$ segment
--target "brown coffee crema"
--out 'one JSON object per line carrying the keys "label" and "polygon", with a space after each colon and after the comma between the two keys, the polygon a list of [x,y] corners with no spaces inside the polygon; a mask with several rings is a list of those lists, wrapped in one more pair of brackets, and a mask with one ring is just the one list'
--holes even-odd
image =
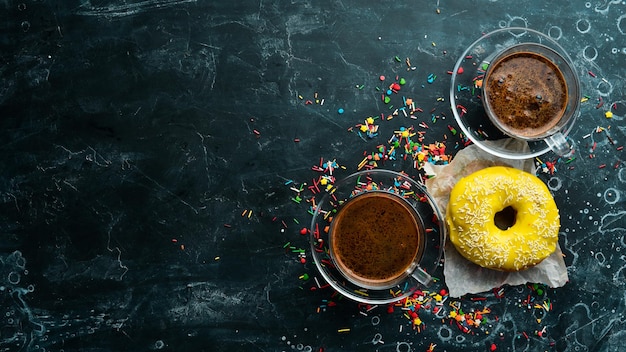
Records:
{"label": "brown coffee crema", "polygon": [[413,268],[416,258],[423,251],[424,235],[412,208],[405,200],[394,194],[383,192],[373,192],[359,195],[348,201],[340,210],[331,223],[331,253],[336,264],[343,273],[355,283],[373,287],[388,285],[404,275]]}
{"label": "brown coffee crema", "polygon": [[542,55],[531,52],[517,52],[502,57],[493,62],[489,68],[485,77],[484,98],[492,114],[492,118],[495,118],[504,132],[510,135],[526,138],[541,137],[558,124],[564,113],[568,99],[568,94],[566,82],[562,72],[552,61]]}

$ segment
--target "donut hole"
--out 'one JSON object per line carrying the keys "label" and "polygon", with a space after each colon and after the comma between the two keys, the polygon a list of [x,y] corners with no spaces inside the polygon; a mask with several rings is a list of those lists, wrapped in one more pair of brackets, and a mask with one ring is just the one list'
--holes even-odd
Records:
{"label": "donut hole", "polygon": [[517,212],[512,206],[508,206],[503,209],[495,214],[494,218],[495,226],[502,230],[506,230],[513,226],[516,222]]}

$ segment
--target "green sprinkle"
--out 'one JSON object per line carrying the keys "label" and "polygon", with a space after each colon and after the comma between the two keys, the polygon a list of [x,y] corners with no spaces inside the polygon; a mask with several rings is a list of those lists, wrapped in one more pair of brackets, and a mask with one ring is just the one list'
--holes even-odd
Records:
{"label": "green sprinkle", "polygon": [[400,62],[401,62],[401,60],[399,56],[395,56],[394,60],[395,58],[395,61]]}
{"label": "green sprinkle", "polygon": [[289,247],[291,243],[289,242],[288,242],[284,244],[283,248],[285,248]]}
{"label": "green sprinkle", "polygon": [[294,220],[293,218],[294,223],[299,224],[299,221],[298,220],[294,218]]}

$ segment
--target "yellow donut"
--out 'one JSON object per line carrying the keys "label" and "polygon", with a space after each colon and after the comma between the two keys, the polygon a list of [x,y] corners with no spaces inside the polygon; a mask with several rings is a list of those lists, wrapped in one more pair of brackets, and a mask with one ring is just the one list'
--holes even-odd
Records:
{"label": "yellow donut", "polygon": [[558,210],[553,198],[545,184],[537,177],[529,173],[510,167],[495,166],[483,169],[461,179],[452,189],[447,209],[446,221],[450,231],[450,239],[459,253],[469,260],[485,268],[507,271],[518,271],[534,266],[554,252],[557,244],[560,221]]}

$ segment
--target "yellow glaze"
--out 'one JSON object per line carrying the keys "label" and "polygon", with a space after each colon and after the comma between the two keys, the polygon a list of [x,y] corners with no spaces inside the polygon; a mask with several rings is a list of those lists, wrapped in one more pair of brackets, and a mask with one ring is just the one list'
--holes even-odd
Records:
{"label": "yellow glaze", "polygon": [[[487,268],[506,271],[517,271],[531,267],[539,263],[555,251],[560,227],[560,219],[556,204],[546,185],[534,175],[514,168],[498,166],[483,169],[460,179],[451,191],[446,220],[450,231],[450,239],[461,255],[480,266]],[[516,217],[513,225],[504,231],[495,225],[495,214],[510,206],[516,211]]]}

